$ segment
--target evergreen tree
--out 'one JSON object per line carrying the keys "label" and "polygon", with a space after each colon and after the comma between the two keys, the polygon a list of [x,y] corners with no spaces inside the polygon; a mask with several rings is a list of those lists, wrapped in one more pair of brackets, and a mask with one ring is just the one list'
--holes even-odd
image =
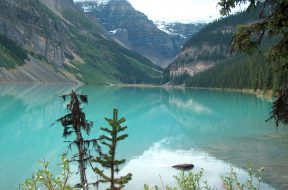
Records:
{"label": "evergreen tree", "polygon": [[287,125],[288,119],[288,48],[288,0],[221,0],[217,3],[221,8],[220,13],[227,16],[236,5],[244,3],[249,3],[248,10],[254,8],[258,6],[262,7],[259,13],[259,19],[257,22],[239,26],[237,32],[234,34],[232,42],[232,50],[236,51],[245,52],[249,54],[252,54],[262,41],[263,37],[267,35],[271,37],[277,37],[278,39],[277,43],[269,48],[266,52],[270,61],[274,64],[275,68],[274,69],[281,75],[285,76],[283,80],[284,87],[280,91],[279,95],[277,99],[273,105],[272,117],[270,118],[275,118],[277,126],[279,122],[281,122]]}
{"label": "evergreen tree", "polygon": [[80,184],[76,185],[76,186],[80,187],[85,190],[88,189],[88,184],[86,174],[86,169],[87,163],[91,160],[92,156],[91,156],[89,147],[91,143],[96,149],[101,156],[101,150],[98,144],[99,139],[85,140],[83,137],[83,132],[89,135],[90,132],[93,125],[93,122],[86,120],[86,116],[81,107],[81,103],[88,103],[87,95],[77,95],[73,90],[70,94],[61,96],[65,101],[66,97],[70,97],[70,101],[67,105],[67,109],[71,112],[62,117],[56,121],[60,122],[64,129],[63,134],[64,139],[74,133],[77,138],[73,141],[67,141],[70,143],[68,147],[71,149],[73,145],[77,147],[77,154],[73,155],[69,161],[71,162],[74,161],[78,162],[80,177]]}
{"label": "evergreen tree", "polygon": [[115,172],[119,173],[119,165],[123,164],[125,163],[125,159],[119,160],[116,159],[116,150],[118,142],[128,137],[128,135],[127,134],[123,134],[119,135],[120,132],[122,132],[127,129],[127,125],[123,127],[120,125],[126,121],[125,117],[118,120],[118,111],[117,109],[113,109],[113,119],[111,119],[105,118],[105,119],[109,124],[111,128],[103,128],[102,126],[101,130],[109,134],[108,136],[104,135],[100,137],[104,140],[102,144],[108,147],[109,153],[107,154],[103,154],[103,157],[97,157],[92,161],[98,163],[104,168],[109,169],[110,169],[110,176],[106,175],[103,170],[101,170],[98,168],[94,168],[95,173],[99,175],[102,178],[97,182],[104,183],[110,183],[110,188],[106,189],[109,190],[115,190],[122,189],[132,178],[132,174],[130,173],[125,176],[122,176],[118,178],[115,177]]}

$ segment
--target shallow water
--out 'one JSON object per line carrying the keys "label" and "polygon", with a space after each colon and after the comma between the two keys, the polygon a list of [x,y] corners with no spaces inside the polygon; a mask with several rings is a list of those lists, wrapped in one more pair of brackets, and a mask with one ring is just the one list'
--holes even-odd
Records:
{"label": "shallow water", "polygon": [[[74,89],[80,93],[88,95],[89,101],[84,107],[88,119],[94,122],[93,136],[99,135],[99,126],[107,126],[103,118],[111,117],[113,107],[118,108],[120,116],[124,116],[127,120],[129,138],[119,144],[118,158],[126,158],[127,162],[121,169],[120,174],[133,172],[133,179],[127,186],[127,190],[142,189],[144,183],[161,185],[161,180],[165,184],[174,185],[173,175],[179,173],[170,166],[181,163],[194,163],[196,172],[204,168],[206,178],[212,185],[221,190],[220,176],[229,172],[231,166],[235,167],[242,181],[248,176],[246,170],[249,166],[265,168],[263,189],[288,189],[287,165],[288,157],[288,128],[281,127],[276,129],[273,122],[264,122],[269,115],[271,103],[247,94],[206,90],[147,88],[132,88],[85,86],[79,88],[65,85],[0,85],[0,148],[1,152],[0,163],[0,189],[18,189],[19,184],[39,167],[39,161],[44,159],[51,162],[51,170],[55,173],[59,172],[57,164],[60,160],[59,155],[66,150],[67,144],[63,143],[62,129],[59,124],[49,127],[56,119],[66,113],[65,104],[59,96]],[[89,172],[89,178],[96,178],[93,174]],[[72,168],[76,170],[76,166],[72,164]],[[73,178],[73,182],[79,178]]]}

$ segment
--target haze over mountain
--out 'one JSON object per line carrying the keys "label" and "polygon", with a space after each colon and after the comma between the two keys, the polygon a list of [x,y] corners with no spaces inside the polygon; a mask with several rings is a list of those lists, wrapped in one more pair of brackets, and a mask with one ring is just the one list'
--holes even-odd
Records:
{"label": "haze over mountain", "polygon": [[73,82],[96,83],[100,84],[109,83],[117,83],[121,82],[128,83],[153,83],[159,81],[161,69],[153,64],[145,58],[117,44],[107,31],[99,24],[97,19],[86,16],[77,9],[72,0],[63,0],[59,1],[55,0],[20,0],[0,0],[0,81],[17,82],[47,82],[51,83],[58,82],[72,83]]}

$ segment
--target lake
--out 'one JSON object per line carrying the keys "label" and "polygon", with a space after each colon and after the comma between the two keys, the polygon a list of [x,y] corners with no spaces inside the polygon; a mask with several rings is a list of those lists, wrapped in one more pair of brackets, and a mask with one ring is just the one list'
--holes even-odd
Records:
{"label": "lake", "polygon": [[[121,87],[102,87],[89,85],[80,87],[75,87],[67,85],[28,85],[0,84],[0,149],[1,153],[0,162],[0,189],[19,189],[19,185],[39,167],[39,161],[44,160],[50,161],[51,169],[55,174],[59,173],[58,165],[61,153],[65,151],[67,146],[62,137],[62,127],[58,124],[48,127],[57,119],[67,113],[66,104],[59,96],[69,92],[73,89],[79,93],[88,95],[88,104],[82,106],[89,120],[94,121],[94,127],[91,134],[94,138],[100,135],[99,126],[108,126],[103,117],[112,117],[112,108],[118,108],[120,116],[126,117],[127,132],[130,136],[124,141],[120,142],[117,156],[127,160],[121,169],[120,174],[133,173],[133,179],[127,186],[127,190],[143,189],[145,183],[152,185],[163,183],[169,185],[174,185],[174,176],[179,172],[170,166],[182,163],[192,163],[196,166],[193,170],[198,171],[203,167],[205,176],[211,186],[221,189],[220,177],[230,172],[231,165],[238,172],[241,180],[245,180],[247,176],[247,169],[250,165],[254,168],[265,167],[263,189],[288,189],[288,127],[280,127],[276,129],[273,121],[265,123],[265,119],[269,117],[271,102],[257,98],[255,96],[241,93],[216,91],[210,90]],[[90,179],[96,179],[92,172],[88,173]],[[76,164],[71,164],[72,169],[77,170]],[[79,178],[74,176],[71,180],[75,182]]]}

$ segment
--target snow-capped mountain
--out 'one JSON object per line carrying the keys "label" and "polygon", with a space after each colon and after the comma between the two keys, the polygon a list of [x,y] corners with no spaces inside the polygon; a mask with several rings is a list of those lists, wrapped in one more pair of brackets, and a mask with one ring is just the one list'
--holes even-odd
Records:
{"label": "snow-capped mountain", "polygon": [[164,32],[172,36],[180,36],[181,38],[188,39],[196,33],[200,31],[206,24],[202,23],[181,23],[177,22],[173,23],[168,23],[161,21],[157,21],[153,23],[158,27],[156,28],[158,28]]}
{"label": "snow-capped mountain", "polygon": [[132,50],[133,50],[149,59],[159,65],[164,66],[170,63],[180,51],[183,45],[189,37],[196,32],[202,27],[195,24],[184,24],[176,23],[166,24],[158,22],[158,24],[148,19],[146,15],[134,9],[132,5],[126,0],[99,0],[95,1],[76,2],[76,4],[82,11],[91,16],[95,16],[109,33],[116,38],[118,42]]}
{"label": "snow-capped mountain", "polygon": [[[93,1],[85,1],[81,2],[81,6],[82,10],[86,13],[92,12],[92,11],[96,9],[100,6],[103,6],[107,4],[110,0],[95,0]],[[76,2],[79,3],[80,3],[80,2]]]}

